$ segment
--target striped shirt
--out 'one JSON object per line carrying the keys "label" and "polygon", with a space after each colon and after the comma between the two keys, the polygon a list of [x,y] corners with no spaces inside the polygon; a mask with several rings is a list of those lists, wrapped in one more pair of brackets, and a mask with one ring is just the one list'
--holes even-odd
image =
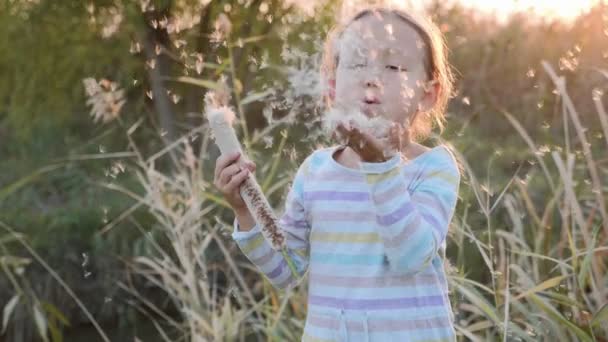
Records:
{"label": "striped shirt", "polygon": [[286,235],[287,252],[299,274],[294,277],[282,253],[273,250],[263,236],[257,223],[250,231],[239,231],[236,217],[232,237],[245,255],[276,288],[283,289],[296,284],[298,278],[307,274],[308,287],[307,314],[302,341],[455,341],[452,310],[448,295],[448,288],[443,265],[447,232],[456,205],[460,179],[460,174],[454,157],[446,146],[439,145],[410,160],[405,160],[399,155],[379,164],[362,162],[359,169],[343,166],[332,157],[340,145],[318,149],[306,158],[297,171],[286,198],[284,212],[279,217],[279,223]]}

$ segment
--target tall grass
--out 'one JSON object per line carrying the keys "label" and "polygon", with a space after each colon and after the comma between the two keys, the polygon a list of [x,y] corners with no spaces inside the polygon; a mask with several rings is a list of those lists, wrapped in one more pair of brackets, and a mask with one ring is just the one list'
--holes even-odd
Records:
{"label": "tall grass", "polygon": [[[584,158],[578,158],[572,149],[556,147],[546,158],[537,146],[544,142],[536,142],[510,112],[502,108],[497,108],[512,125],[538,162],[523,180],[516,172],[498,196],[488,189],[489,183],[481,185],[466,160],[466,155],[460,154],[468,180],[465,192],[473,192],[474,203],[460,203],[466,207],[462,216],[454,218],[451,241],[461,248],[465,248],[467,240],[475,246],[490,279],[488,283],[467,279],[467,273],[476,262],[460,253],[455,261],[458,269],[449,277],[458,318],[457,329],[466,340],[523,340],[527,341],[550,340],[605,341],[608,336],[608,296],[607,252],[608,224],[604,199],[607,167],[595,160],[606,156],[603,147],[590,145],[579,115],[566,89],[566,79],[558,75],[548,63],[544,62],[543,67],[554,83],[563,106],[564,125],[573,124],[579,143],[570,142],[567,134],[562,141],[568,146],[581,146]],[[479,207],[486,223],[486,234],[468,222],[468,211]],[[499,228],[494,226],[503,208],[510,223],[509,227]],[[601,108],[601,99],[594,93],[601,121],[606,122],[606,113]],[[589,175],[592,181],[582,183]],[[538,184],[545,186],[539,190]]]}

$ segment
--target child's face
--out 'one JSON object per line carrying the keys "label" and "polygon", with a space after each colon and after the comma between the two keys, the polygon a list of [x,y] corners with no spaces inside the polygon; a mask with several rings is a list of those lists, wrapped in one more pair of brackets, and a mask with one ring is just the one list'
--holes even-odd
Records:
{"label": "child's face", "polygon": [[360,110],[370,117],[381,116],[398,123],[408,122],[417,111],[429,109],[435,97],[434,87],[430,87],[427,93],[424,87],[429,84],[424,61],[427,59],[425,43],[416,30],[402,19],[392,15],[369,14],[351,23],[343,33],[339,47],[339,62],[336,72],[335,105],[347,110]]}

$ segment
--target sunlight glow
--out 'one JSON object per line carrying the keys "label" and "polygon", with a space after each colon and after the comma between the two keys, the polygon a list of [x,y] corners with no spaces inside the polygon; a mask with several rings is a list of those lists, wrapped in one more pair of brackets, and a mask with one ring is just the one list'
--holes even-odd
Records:
{"label": "sunlight glow", "polygon": [[568,20],[576,17],[583,12],[593,7],[600,0],[504,0],[498,1],[476,0],[458,0],[464,5],[480,9],[485,12],[495,13],[498,17],[503,17],[515,12],[528,12],[543,17],[556,18]]}

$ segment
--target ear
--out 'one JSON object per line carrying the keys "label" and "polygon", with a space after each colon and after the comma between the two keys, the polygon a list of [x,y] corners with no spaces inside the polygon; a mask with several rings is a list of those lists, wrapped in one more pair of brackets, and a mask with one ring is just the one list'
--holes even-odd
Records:
{"label": "ear", "polygon": [[431,80],[426,83],[423,87],[424,93],[420,103],[420,110],[424,112],[428,111],[433,108],[437,101],[439,97],[441,91],[441,87],[440,83],[436,80]]}

